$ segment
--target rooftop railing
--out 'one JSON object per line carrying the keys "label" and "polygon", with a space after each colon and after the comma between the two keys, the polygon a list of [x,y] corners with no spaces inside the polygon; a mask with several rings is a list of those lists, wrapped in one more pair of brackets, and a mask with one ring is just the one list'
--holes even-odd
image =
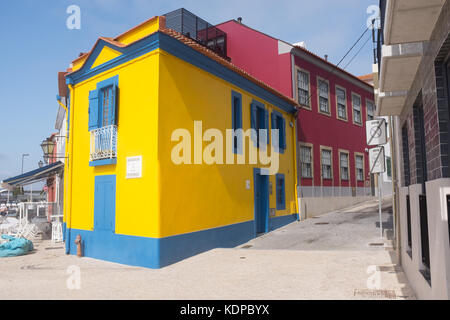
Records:
{"label": "rooftop railing", "polygon": [[218,28],[210,24],[187,10],[183,8],[180,8],[164,15],[166,18],[166,27],[174,30],[194,40],[198,43],[213,51],[222,57],[228,60],[226,41],[227,34]]}

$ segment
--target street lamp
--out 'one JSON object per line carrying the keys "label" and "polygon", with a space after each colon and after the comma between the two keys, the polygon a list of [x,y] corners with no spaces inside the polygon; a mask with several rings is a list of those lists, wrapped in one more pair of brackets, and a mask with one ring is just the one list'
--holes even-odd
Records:
{"label": "street lamp", "polygon": [[23,175],[23,170],[24,158],[25,156],[29,156],[29,154],[22,154],[22,167],[21,172]]}
{"label": "street lamp", "polygon": [[40,145],[44,153],[44,158],[48,164],[48,160],[51,155],[53,155],[53,153],[55,145],[54,141],[50,140],[51,139],[46,139]]}

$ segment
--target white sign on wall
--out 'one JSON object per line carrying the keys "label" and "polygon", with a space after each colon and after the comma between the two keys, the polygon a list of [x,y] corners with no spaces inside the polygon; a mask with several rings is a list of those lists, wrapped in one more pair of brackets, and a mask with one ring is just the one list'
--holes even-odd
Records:
{"label": "white sign on wall", "polygon": [[386,123],[385,119],[381,118],[381,119],[366,121],[366,135],[367,145],[371,146],[378,145],[382,145],[387,143],[386,127]]}
{"label": "white sign on wall", "polygon": [[142,176],[142,156],[134,156],[132,157],[127,157],[126,173],[126,177],[127,179],[132,178],[141,178]]}
{"label": "white sign on wall", "polygon": [[380,146],[376,147],[369,150],[369,160],[370,172],[373,173],[381,173],[385,172],[386,168],[385,167],[385,160],[384,147]]}

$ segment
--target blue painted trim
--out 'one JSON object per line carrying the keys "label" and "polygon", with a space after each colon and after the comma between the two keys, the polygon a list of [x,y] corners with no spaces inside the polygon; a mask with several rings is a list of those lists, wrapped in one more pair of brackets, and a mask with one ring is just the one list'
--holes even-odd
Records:
{"label": "blue painted trim", "polygon": [[[205,251],[215,248],[230,248],[235,247],[252,239],[255,235],[255,221],[247,221],[245,222],[204,230],[161,238],[142,237],[118,234],[99,230],[94,231],[77,229],[67,229],[65,222],[63,226],[65,239],[75,239],[78,234],[82,237],[82,247],[84,256],[130,265],[152,268],[161,268]],[[298,219],[298,213],[284,216],[270,218],[268,222],[270,231],[291,223]],[[78,251],[74,241],[66,241],[66,253],[75,255]]]}
{"label": "blue painted trim", "polygon": [[269,231],[275,230],[276,229],[293,222],[298,221],[299,221],[298,215],[296,212],[295,214],[291,214],[283,216],[275,217],[269,219]]}
{"label": "blue painted trim", "polygon": [[[255,220],[209,229],[161,238],[154,238],[125,235],[108,232],[76,229],[66,229],[66,239],[75,239],[78,234],[82,237],[82,248],[84,256],[130,265],[152,268],[161,268],[205,251],[215,248],[232,248],[251,240],[255,235]],[[298,213],[268,219],[269,232],[293,222],[297,219]],[[78,251],[74,241],[66,242],[67,253],[75,255]]]}
{"label": "blue painted trim", "polygon": [[[82,245],[82,252],[83,256],[124,264],[138,266],[153,268],[158,268],[162,266],[159,263],[159,239],[116,234],[114,233],[100,230],[94,231],[75,229],[69,229],[69,239],[75,239],[77,235],[81,235]],[[77,247],[74,241],[69,242],[69,254],[77,254]]]}
{"label": "blue painted trim", "polygon": [[296,109],[293,105],[281,98],[263,88],[212,59],[207,57],[199,52],[179,41],[165,34],[161,33],[160,36],[160,47],[167,52],[208,72],[247,91],[272,104],[277,106],[283,110],[290,113],[295,113]]}
{"label": "blue painted trim", "polygon": [[[282,141],[281,145],[278,138],[278,144],[275,144],[275,138],[274,140],[272,136],[272,145],[274,148],[275,152],[277,152],[281,154],[284,154],[286,147],[285,149],[286,143],[286,132],[284,127],[280,128],[278,128],[278,118],[279,120],[280,118],[283,123],[285,121],[283,116],[280,112],[276,110],[272,110],[272,115],[273,119],[272,124],[272,129],[278,129],[279,134],[279,138],[282,137]],[[275,123],[276,127],[273,127]]]}
{"label": "blue painted trim", "polygon": [[268,175],[261,175],[261,168],[254,168],[254,222],[255,220],[254,229],[254,235],[256,236],[258,233],[258,223],[257,200],[257,194],[258,176],[266,178],[265,185],[266,191],[264,195],[263,195],[263,191],[260,192],[261,196],[265,196],[264,197],[264,204],[265,216],[261,217],[264,221],[264,233],[267,233],[269,230],[269,205],[270,207],[269,200],[269,180]]}
{"label": "blue painted trim", "polygon": [[[279,210],[285,210],[286,207],[285,202],[285,175],[283,174],[278,174],[280,173],[276,174],[276,209]],[[283,201],[281,203],[278,201],[279,197],[279,192],[281,192]],[[278,185],[278,181],[282,181],[281,190],[279,189]]]}
{"label": "blue painted trim", "polygon": [[94,207],[94,231],[105,231],[113,233],[115,232],[116,210],[116,175],[96,175],[95,178]]}
{"label": "blue painted trim", "polygon": [[67,227],[66,222],[63,222],[62,225],[63,241],[65,242],[66,238]]}
{"label": "blue painted trim", "polygon": [[93,167],[98,166],[108,165],[112,165],[117,163],[117,158],[113,158],[111,159],[104,159],[91,161],[89,162],[89,166]]}
{"label": "blue painted trim", "polygon": [[[117,47],[101,39],[98,42],[90,56],[82,68],[67,76],[66,77],[66,84],[76,84],[140,56],[159,48],[197,67],[239,87],[289,113],[295,113],[296,109],[293,105],[281,98],[212,59],[195,50],[176,39],[161,32],[156,32],[124,48]],[[89,69],[105,45],[123,54],[92,69]]]}
{"label": "blue painted trim", "polygon": [[[75,239],[78,234],[81,235],[83,255],[89,257],[125,264],[153,268],[160,268],[171,264],[208,250],[219,247],[229,248],[237,246],[250,240],[254,237],[254,220],[226,226],[194,232],[162,238],[155,238],[124,235],[101,231],[92,231],[76,229],[69,229],[70,239]],[[70,254],[76,254],[77,250],[76,245],[73,241],[68,245]]]}
{"label": "blue painted trim", "polygon": [[[251,108],[251,128],[256,130],[256,135],[252,133],[251,139],[252,137],[254,147],[260,148],[259,141],[261,132],[258,131],[261,129],[265,129],[267,137],[266,135],[267,144],[269,141],[268,136],[269,128],[269,124],[266,118],[267,112],[268,112],[264,104],[256,100],[252,99]],[[263,113],[264,117],[264,121],[263,122],[260,118],[259,124],[264,123],[265,127],[257,128],[258,119],[258,110],[259,110]],[[264,149],[264,145],[263,148],[261,149]]]}
{"label": "blue painted trim", "polygon": [[[72,74],[66,76],[66,81],[72,81],[72,84],[76,84],[92,77],[129,61],[159,48],[159,32],[150,35],[134,43],[127,47],[123,48],[115,46],[101,39],[98,42],[90,56],[81,69],[77,70]],[[90,69],[93,63],[105,46],[109,47],[121,53],[121,55],[94,68]]]}
{"label": "blue painted trim", "polygon": [[[243,155],[243,141],[244,137],[241,131],[236,132],[236,130],[243,129],[242,116],[242,94],[233,90],[232,89],[231,100],[231,106],[232,124],[232,128],[234,131],[234,133],[237,137],[237,145],[234,145],[234,136],[233,139],[233,153]],[[235,106],[235,102],[236,98],[239,101],[237,106]],[[237,118],[236,120],[235,112],[237,108]],[[237,123],[235,123],[236,121],[237,119]]]}
{"label": "blue painted trim", "polygon": [[160,244],[159,248],[160,256],[160,266],[165,266],[200,253],[209,250],[216,248],[230,248],[235,247],[254,238],[254,220],[240,223],[194,232],[168,237],[160,239]]}

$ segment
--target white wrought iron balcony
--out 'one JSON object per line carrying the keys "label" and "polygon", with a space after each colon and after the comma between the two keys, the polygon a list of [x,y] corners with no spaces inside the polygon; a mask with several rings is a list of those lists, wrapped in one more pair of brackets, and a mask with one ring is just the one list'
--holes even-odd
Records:
{"label": "white wrought iron balcony", "polygon": [[117,152],[117,125],[110,125],[95,129],[90,131],[90,161],[95,161],[95,160],[116,158]]}

